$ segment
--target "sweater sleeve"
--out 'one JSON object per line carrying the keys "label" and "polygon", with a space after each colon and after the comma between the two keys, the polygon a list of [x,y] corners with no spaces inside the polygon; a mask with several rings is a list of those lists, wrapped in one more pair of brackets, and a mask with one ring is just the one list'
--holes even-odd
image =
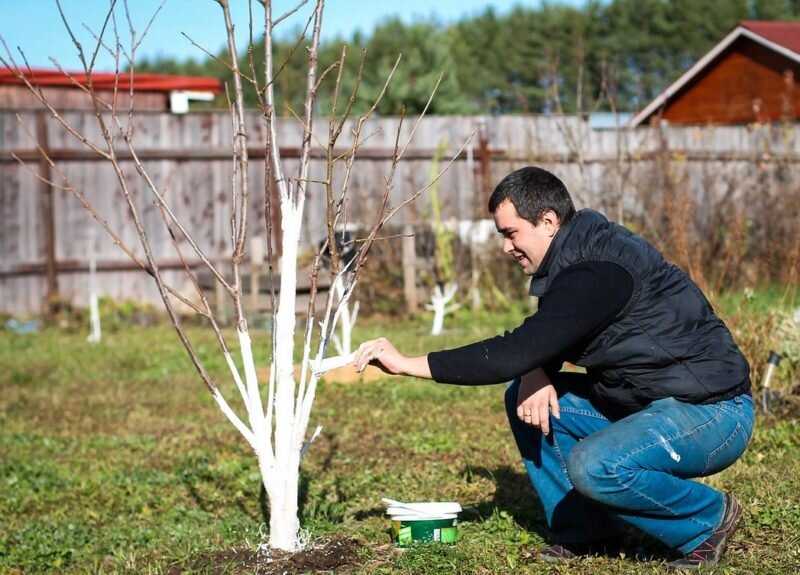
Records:
{"label": "sweater sleeve", "polygon": [[433,379],[438,382],[462,385],[482,385],[502,383],[563,358],[576,346],[601,332],[625,308],[633,293],[633,280],[629,273],[619,265],[609,262],[583,262],[564,269],[554,280],[536,313],[526,318],[520,326],[495,337],[457,348],[429,353],[428,362]]}

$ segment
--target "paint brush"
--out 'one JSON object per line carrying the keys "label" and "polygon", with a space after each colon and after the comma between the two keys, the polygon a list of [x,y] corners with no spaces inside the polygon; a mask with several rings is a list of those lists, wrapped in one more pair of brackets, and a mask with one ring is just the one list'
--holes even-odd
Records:
{"label": "paint brush", "polygon": [[326,358],[319,361],[311,361],[310,363],[313,371],[316,377],[319,378],[327,372],[331,370],[347,366],[353,364],[356,355],[354,351],[353,353]]}

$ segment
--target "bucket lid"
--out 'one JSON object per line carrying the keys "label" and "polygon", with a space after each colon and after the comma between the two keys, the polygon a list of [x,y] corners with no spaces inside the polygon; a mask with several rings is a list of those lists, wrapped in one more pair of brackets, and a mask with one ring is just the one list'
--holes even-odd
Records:
{"label": "bucket lid", "polygon": [[387,510],[387,514],[392,515],[402,515],[425,516],[429,517],[434,516],[439,516],[443,514],[456,514],[463,510],[458,503],[452,502],[428,502],[406,503],[387,499],[383,499],[389,506]]}
{"label": "bucket lid", "polygon": [[408,522],[417,521],[426,521],[449,520],[453,520],[457,519],[457,514],[442,514],[437,516],[419,515],[391,515],[391,519],[394,521]]}

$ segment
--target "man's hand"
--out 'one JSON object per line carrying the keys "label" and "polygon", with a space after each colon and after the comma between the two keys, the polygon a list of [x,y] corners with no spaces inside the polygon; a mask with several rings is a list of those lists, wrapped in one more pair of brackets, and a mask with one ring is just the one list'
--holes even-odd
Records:
{"label": "man's hand", "polygon": [[391,342],[385,338],[381,337],[361,344],[356,352],[353,364],[357,371],[361,372],[370,364],[377,367],[386,373],[394,375],[405,375],[428,379],[432,378],[426,355],[418,356],[406,356],[399,352]]}
{"label": "man's hand", "polygon": [[536,369],[522,377],[518,392],[517,407],[517,417],[525,423],[541,430],[543,434],[548,435],[550,431],[549,417],[552,409],[553,417],[560,418],[559,407],[556,390],[545,373],[542,369]]}
{"label": "man's hand", "polygon": [[370,364],[374,365],[387,373],[395,375],[403,373],[402,369],[403,363],[407,358],[398,352],[394,345],[384,337],[362,343],[356,352],[354,362],[357,371],[361,372]]}

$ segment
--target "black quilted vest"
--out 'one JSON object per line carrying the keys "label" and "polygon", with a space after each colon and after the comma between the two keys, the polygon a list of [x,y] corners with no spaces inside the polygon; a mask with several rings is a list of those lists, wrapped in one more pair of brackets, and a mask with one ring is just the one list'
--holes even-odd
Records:
{"label": "black quilted vest", "polygon": [[597,381],[592,390],[595,398],[624,412],[637,411],[656,399],[671,397],[690,403],[710,403],[730,398],[750,390],[749,366],[724,323],[719,319],[697,285],[679,268],[669,263],[645,240],[595,211],[583,210],[559,230],[531,284],[531,294],[545,299],[551,282],[566,267],[580,262],[595,261],[613,262],[627,270],[633,278],[633,294],[625,308],[607,327],[572,350],[564,360],[584,367]]}

